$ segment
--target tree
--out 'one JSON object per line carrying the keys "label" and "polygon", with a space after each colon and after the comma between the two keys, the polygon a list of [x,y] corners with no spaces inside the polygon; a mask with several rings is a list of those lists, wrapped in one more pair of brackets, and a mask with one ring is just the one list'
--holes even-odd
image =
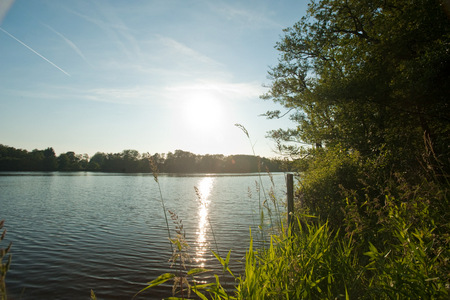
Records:
{"label": "tree", "polygon": [[104,153],[98,152],[93,155],[90,160],[87,168],[92,171],[104,170],[105,168],[106,154]]}
{"label": "tree", "polygon": [[176,149],[173,155],[176,166],[176,171],[182,173],[190,173],[197,172],[196,167],[196,162],[197,156],[194,154],[190,152],[181,150],[177,150]]}
{"label": "tree", "polygon": [[55,171],[57,168],[57,161],[55,152],[53,148],[49,147],[43,151],[44,158],[43,161],[43,169],[46,171]]}
{"label": "tree", "polygon": [[[70,152],[63,153],[58,156],[58,169],[61,171],[79,171],[81,168],[80,162],[82,162],[82,155],[78,155],[73,152],[74,151],[68,151]],[[86,160],[83,164],[83,165],[87,165],[87,161]]]}
{"label": "tree", "polygon": [[[424,137],[428,142],[429,150],[433,151],[437,159],[448,165],[450,126],[450,113],[448,97],[450,90],[450,25],[442,3],[435,0],[324,0],[310,2],[307,15],[292,27],[284,30],[284,35],[275,48],[281,52],[278,65],[272,68],[269,73],[272,81],[269,92],[262,97],[279,103],[291,111],[290,117],[298,123],[297,128],[276,130],[271,133],[273,138],[284,141],[299,141],[314,145],[335,146],[356,150],[367,157],[377,152],[383,147],[395,151],[402,160],[397,163],[406,169],[426,151],[423,146]],[[281,111],[266,112],[269,118],[280,117]]]}
{"label": "tree", "polygon": [[123,159],[127,161],[137,161],[141,157],[140,153],[136,150],[123,150],[122,153]]}
{"label": "tree", "polygon": [[140,153],[136,150],[123,150],[121,154],[121,157],[123,165],[123,171],[126,172],[138,172],[139,170],[139,160],[141,157]]}
{"label": "tree", "polygon": [[223,172],[224,164],[224,155],[215,155],[205,154],[207,155],[199,156],[198,161],[197,168],[199,172],[206,173],[218,173]]}
{"label": "tree", "polygon": [[33,149],[28,155],[28,159],[27,159],[25,164],[27,169],[33,171],[38,171],[43,169],[44,153],[44,151],[36,149]]}
{"label": "tree", "polygon": [[[269,71],[271,82],[270,89],[262,98],[282,104],[297,124],[295,128],[273,130],[270,135],[286,150],[297,157],[296,170],[302,172],[302,179],[297,192],[300,213],[316,215],[343,232],[361,233],[359,238],[367,243],[384,242],[393,238],[381,228],[389,214],[388,199],[396,199],[391,205],[408,205],[409,221],[416,224],[420,219],[438,225],[441,234],[448,228],[446,208],[449,204],[450,135],[450,22],[440,0],[319,0],[310,2],[306,16],[285,31],[275,48],[280,51],[279,63]],[[267,118],[282,117],[281,111],[268,111]],[[292,141],[309,144],[311,147],[292,146]]]}

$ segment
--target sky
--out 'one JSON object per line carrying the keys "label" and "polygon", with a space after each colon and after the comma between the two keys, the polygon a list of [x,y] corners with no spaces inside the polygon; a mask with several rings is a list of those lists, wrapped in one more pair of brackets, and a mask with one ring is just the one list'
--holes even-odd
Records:
{"label": "sky", "polygon": [[[266,137],[269,130],[296,126],[288,118],[269,120],[260,115],[269,110],[287,111],[278,104],[260,98],[268,89],[270,67],[276,65],[279,55],[274,46],[282,39],[283,29],[293,25],[306,13],[306,0],[249,0],[243,1],[171,0],[99,1],[83,0],[0,0],[0,144],[28,150],[53,147],[57,154],[72,151],[78,154],[115,153],[131,148],[142,153],[166,153],[179,149],[197,154],[253,154],[269,157],[277,156],[275,143]],[[237,127],[236,123],[242,124],[250,133],[250,139]]]}

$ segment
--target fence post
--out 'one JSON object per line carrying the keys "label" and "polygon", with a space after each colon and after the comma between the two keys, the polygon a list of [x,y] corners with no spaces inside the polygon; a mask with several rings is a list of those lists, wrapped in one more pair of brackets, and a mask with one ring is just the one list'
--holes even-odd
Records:
{"label": "fence post", "polygon": [[287,174],[286,180],[288,181],[286,182],[287,188],[287,220],[288,230],[292,225],[293,221],[294,205],[294,197],[293,178],[293,174]]}

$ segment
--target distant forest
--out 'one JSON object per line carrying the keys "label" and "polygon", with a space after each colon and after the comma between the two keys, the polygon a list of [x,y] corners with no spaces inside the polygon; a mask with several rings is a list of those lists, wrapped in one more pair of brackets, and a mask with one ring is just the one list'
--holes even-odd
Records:
{"label": "distant forest", "polygon": [[119,153],[106,153],[98,152],[90,158],[87,154],[77,154],[73,152],[67,152],[56,156],[54,149],[50,147],[44,150],[36,150],[29,151],[0,144],[0,171],[87,171],[133,173],[141,173],[152,172],[151,161],[157,164],[159,172],[170,173],[248,173],[262,171],[268,171],[272,172],[285,171],[285,161],[249,155],[238,155],[226,156],[219,154],[197,155],[186,151],[178,150],[164,154],[157,153],[152,155],[148,153],[142,154],[135,150],[124,150]]}

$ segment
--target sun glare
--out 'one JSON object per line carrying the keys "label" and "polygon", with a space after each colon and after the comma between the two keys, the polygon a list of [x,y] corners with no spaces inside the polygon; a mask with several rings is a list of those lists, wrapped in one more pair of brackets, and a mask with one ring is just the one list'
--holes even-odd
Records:
{"label": "sun glare", "polygon": [[205,255],[208,250],[208,243],[206,239],[207,230],[208,222],[208,208],[210,201],[209,196],[213,186],[214,178],[210,177],[205,177],[199,182],[196,190],[199,203],[198,215],[199,219],[197,234],[197,239],[196,256],[195,261],[200,264],[200,267],[204,267],[205,260]]}
{"label": "sun glare", "polygon": [[186,95],[185,102],[184,111],[183,113],[185,117],[187,126],[188,126],[193,130],[199,132],[209,132],[217,130],[221,123],[223,118],[223,108],[219,100],[213,93],[206,91],[196,91]]}

